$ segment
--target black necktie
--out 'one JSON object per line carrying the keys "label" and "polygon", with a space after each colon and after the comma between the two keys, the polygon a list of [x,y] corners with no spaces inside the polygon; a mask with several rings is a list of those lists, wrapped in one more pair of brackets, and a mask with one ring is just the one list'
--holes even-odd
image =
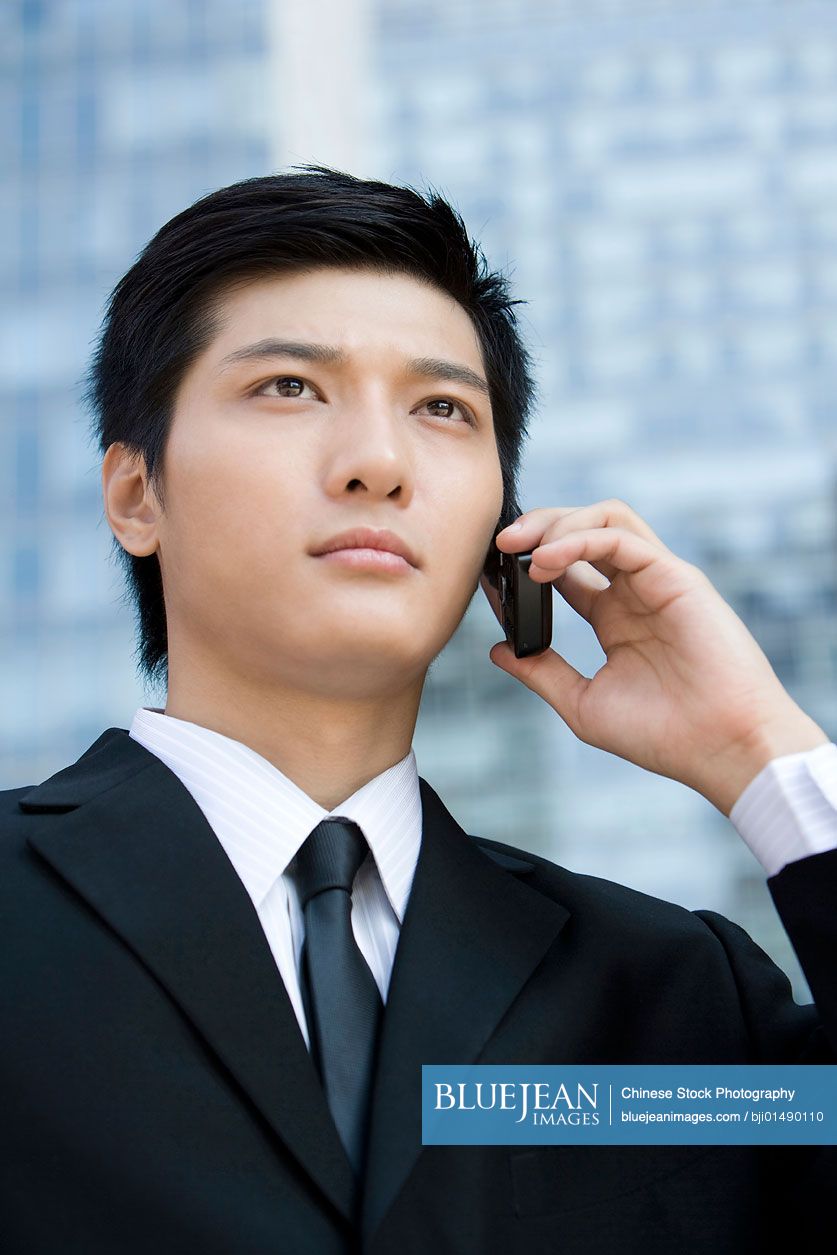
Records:
{"label": "black necktie", "polygon": [[320,1076],[334,1121],[359,1179],[363,1175],[375,1054],[383,1006],[377,983],[354,938],[351,922],[351,890],[354,877],[369,848],[361,830],[352,820],[326,819],[315,827],[296,855],[294,876],[305,921],[305,936],[301,956],[301,984],[314,1062]]}

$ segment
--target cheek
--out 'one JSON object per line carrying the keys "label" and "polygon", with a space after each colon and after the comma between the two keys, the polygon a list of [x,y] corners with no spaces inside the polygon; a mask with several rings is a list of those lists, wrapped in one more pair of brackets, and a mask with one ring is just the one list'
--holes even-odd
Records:
{"label": "cheek", "polygon": [[464,477],[456,487],[461,497],[459,515],[461,529],[472,539],[474,554],[483,554],[491,539],[493,531],[501,512],[503,501],[503,485],[501,468],[495,451],[493,456],[487,456],[479,474],[468,479]]}
{"label": "cheek", "polygon": [[486,464],[478,475],[463,473],[438,486],[431,515],[439,522],[436,533],[439,550],[444,556],[452,585],[459,585],[472,580],[482,569],[502,507],[503,497],[502,477],[499,463],[486,459]]}
{"label": "cheek", "polygon": [[201,449],[175,447],[167,475],[167,519],[162,541],[165,564],[180,576],[196,575],[202,583],[208,573],[223,575],[225,585],[247,585],[249,581],[265,575],[279,560],[295,512],[292,497],[293,471],[271,468],[262,451],[248,451],[242,444],[205,442]]}
{"label": "cheek", "polygon": [[233,423],[213,423],[211,417],[200,429],[200,438],[194,433],[174,444],[170,452],[170,475],[174,484],[173,498],[188,505],[190,516],[203,526],[208,518],[222,518],[236,526],[244,526],[250,519],[272,508],[279,514],[288,508],[288,500],[304,469],[294,463],[294,448],[288,444],[279,449],[276,440],[260,439],[255,431],[242,426],[236,430]]}

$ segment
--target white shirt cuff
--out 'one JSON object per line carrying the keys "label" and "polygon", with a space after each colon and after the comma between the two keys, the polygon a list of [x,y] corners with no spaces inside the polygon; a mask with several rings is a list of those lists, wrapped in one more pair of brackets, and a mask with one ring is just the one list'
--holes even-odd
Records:
{"label": "white shirt cuff", "polygon": [[826,743],[811,750],[780,756],[768,763],[744,790],[730,811],[729,819],[771,878],[790,862],[837,848],[837,743]]}

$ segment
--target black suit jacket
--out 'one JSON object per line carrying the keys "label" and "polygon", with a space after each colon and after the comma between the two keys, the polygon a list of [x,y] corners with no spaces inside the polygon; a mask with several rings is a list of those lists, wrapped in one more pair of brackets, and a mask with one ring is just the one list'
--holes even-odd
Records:
{"label": "black suit jacket", "polygon": [[0,1084],[2,1088],[2,1249],[11,1255],[334,1254],[361,1250],[371,1255],[665,1253],[770,1251],[787,1231],[799,1252],[825,1228],[835,1176],[833,1149],[702,1147],[421,1147],[420,1086],[422,1063],[834,1062],[837,1037],[835,892],[837,852],[793,863],[770,882],[772,893],[804,967],[819,1008],[795,1006],[787,980],[740,928],[711,912],[692,912],[464,832],[422,779],[423,840],[388,993],[374,1098],[368,1178],[360,1221],[352,1228],[352,1175],[286,992],[250,899],[203,814],[173,772],[120,729],[111,728],[72,765],[39,786],[3,794]]}

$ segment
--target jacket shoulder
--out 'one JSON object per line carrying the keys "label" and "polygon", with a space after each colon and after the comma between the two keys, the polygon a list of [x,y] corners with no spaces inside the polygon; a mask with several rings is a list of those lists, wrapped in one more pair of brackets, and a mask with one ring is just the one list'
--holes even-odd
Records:
{"label": "jacket shoulder", "polygon": [[36,786],[30,785],[9,789],[0,790],[0,835],[5,837],[23,816],[18,802]]}
{"label": "jacket shoulder", "polygon": [[37,786],[30,785],[0,791],[0,858],[5,866],[1,879],[8,884],[7,874],[10,860],[18,862],[26,851],[26,839],[29,829],[27,823],[28,817],[18,803]]}
{"label": "jacket shoulder", "polygon": [[15,814],[19,814],[18,800],[36,786],[33,784],[5,790],[0,790],[0,816],[10,813]]}
{"label": "jacket shoulder", "polygon": [[616,927],[633,934],[638,933],[659,938],[660,934],[675,934],[681,937],[686,933],[708,939],[712,932],[705,923],[693,910],[604,878],[571,870],[544,857],[511,845],[481,837],[474,837],[479,846],[503,865],[503,859],[527,864],[529,870],[521,876],[525,883],[566,906],[577,920],[586,921],[589,926],[606,925],[610,929]]}

